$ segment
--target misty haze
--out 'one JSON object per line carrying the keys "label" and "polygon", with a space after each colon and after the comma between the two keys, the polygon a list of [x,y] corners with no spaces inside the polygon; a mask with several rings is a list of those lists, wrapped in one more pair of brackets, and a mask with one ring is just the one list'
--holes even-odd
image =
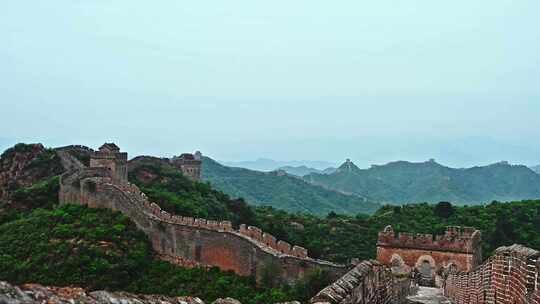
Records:
{"label": "misty haze", "polygon": [[0,256],[0,304],[77,303],[104,304],[124,303],[241,304],[509,304],[540,304],[540,18],[539,0],[415,1],[187,1],[5,0],[0,7]]}

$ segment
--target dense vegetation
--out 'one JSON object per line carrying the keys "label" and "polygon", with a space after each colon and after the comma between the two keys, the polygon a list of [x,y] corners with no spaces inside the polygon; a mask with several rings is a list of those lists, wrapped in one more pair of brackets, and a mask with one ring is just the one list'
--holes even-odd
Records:
{"label": "dense vegetation", "polygon": [[59,187],[59,181],[58,176],[63,170],[59,159],[53,149],[45,149],[41,144],[18,144],[13,147],[6,150],[0,156],[0,224],[9,220],[13,220],[22,214],[30,212],[32,209],[40,207],[50,207],[57,202],[57,195]]}
{"label": "dense vegetation", "polygon": [[[281,286],[273,284],[265,284],[261,287],[256,286],[253,278],[240,277],[231,272],[223,272],[216,268],[208,269],[187,269],[154,259],[154,254],[146,237],[129,219],[119,213],[101,209],[93,209],[72,205],[58,207],[58,175],[37,180],[29,187],[21,186],[11,189],[10,202],[0,202],[0,279],[17,284],[32,282],[56,286],[74,285],[92,289],[122,290],[137,293],[149,293],[175,296],[182,295],[198,296],[207,301],[229,296],[238,299],[244,303],[272,303],[294,299],[306,300],[328,283],[325,273],[314,273],[294,286]],[[148,192],[161,195],[161,203],[170,207],[173,211],[208,217],[225,217],[236,222],[256,217],[254,211],[241,200],[229,200],[227,196],[212,189],[206,184],[192,183],[177,172],[154,168],[160,178],[149,184]],[[40,163],[44,167],[56,165],[57,158],[47,157],[48,162]],[[19,148],[18,152],[23,154],[28,152]],[[151,172],[152,168],[147,168],[146,173]],[[273,282],[270,274],[268,283]],[[39,154],[35,159],[42,159]]]}
{"label": "dense vegetation", "polygon": [[[293,214],[270,207],[250,207],[240,200],[232,200],[227,196],[213,190],[204,184],[191,182],[177,172],[171,171],[165,167],[151,166],[142,166],[130,174],[131,179],[137,184],[155,201],[170,212],[191,216],[206,215],[211,219],[231,219],[238,223],[245,223],[258,226],[264,230],[273,234],[278,238],[308,248],[310,256],[344,263],[354,257],[366,259],[375,257],[377,233],[387,225],[393,225],[396,231],[439,234],[443,233],[446,226],[453,225],[472,226],[482,230],[484,253],[487,257],[498,246],[518,243],[535,248],[540,248],[540,201],[528,201],[505,203],[494,202],[485,206],[455,207],[448,203],[441,203],[434,205],[425,203],[400,206],[384,206],[372,216],[360,214],[353,216],[330,213],[325,217],[303,214]],[[191,206],[195,200],[199,202],[197,208]],[[212,209],[206,205],[206,201],[212,202]]]}
{"label": "dense vegetation", "polygon": [[17,284],[36,282],[47,285],[59,286],[74,285],[92,289],[123,290],[138,293],[146,293],[172,295],[187,295],[198,296],[208,301],[221,297],[231,296],[240,300],[244,303],[272,303],[289,299],[294,295],[300,295],[304,287],[292,288],[257,288],[252,278],[240,277],[231,272],[222,272],[215,268],[209,270],[175,267],[168,263],[154,260],[153,253],[145,235],[127,218],[121,214],[102,209],[93,209],[72,205],[68,205],[52,210],[37,209],[28,216],[0,225],[0,280],[5,280]]}
{"label": "dense vegetation", "polygon": [[309,184],[299,178],[274,172],[261,172],[238,168],[226,167],[205,156],[203,160],[202,175],[203,180],[210,182],[215,189],[222,191],[235,198],[241,197],[252,204],[260,206],[270,206],[290,212],[298,212],[325,215],[331,212],[346,214],[352,214],[363,213],[370,214],[376,211],[380,205],[369,202],[358,196],[348,195]]}
{"label": "dense vegetation", "polygon": [[393,225],[394,230],[404,232],[442,234],[447,226],[456,225],[476,227],[482,231],[484,257],[491,255],[494,249],[500,246],[517,243],[540,250],[540,200],[505,203],[494,202],[486,206],[444,207],[448,204],[442,203],[431,205],[426,203],[400,206],[385,206],[371,216],[360,215],[350,216],[330,214],[325,219],[309,215],[293,215],[267,208],[257,210],[257,219],[264,230],[269,231],[295,244],[299,244],[309,249],[311,255],[339,262],[344,262],[353,257],[364,259],[375,257],[377,233],[387,225]]}
{"label": "dense vegetation", "polygon": [[30,187],[20,188],[16,189],[10,196],[11,203],[0,201],[0,224],[16,219],[28,213],[32,210],[38,208],[46,208],[51,209],[54,205],[58,203],[59,177],[55,176],[37,182]]}
{"label": "dense vegetation", "polygon": [[241,223],[250,224],[255,224],[255,215],[254,210],[247,205],[243,199],[237,199],[233,200],[227,195],[219,191],[213,190],[208,184],[202,183],[194,183],[183,176],[180,171],[168,166],[152,165],[137,166],[135,170],[130,170],[129,177],[130,181],[134,182],[151,200],[159,204],[161,208],[171,213],[202,218],[213,219],[229,220],[237,225]]}
{"label": "dense vegetation", "polygon": [[304,177],[306,181],[333,189],[366,197],[375,202],[387,203],[400,205],[405,203],[451,201],[458,205],[469,204],[477,204],[494,200],[505,201],[540,198],[540,175],[525,166],[513,165],[503,162],[487,166],[464,169],[455,169],[443,166],[433,161],[414,163],[399,161],[380,166],[373,166],[369,169],[362,170],[350,162],[344,164],[333,174],[311,174]]}
{"label": "dense vegetation", "polygon": [[[306,300],[328,283],[324,273],[316,273],[293,287],[264,284],[265,288],[257,288],[252,278],[241,278],[232,273],[217,270],[186,269],[155,260],[148,240],[124,215],[107,210],[89,209],[78,206],[57,207],[58,177],[52,174],[59,162],[49,151],[28,161],[24,171],[25,183],[16,184],[9,189],[9,202],[0,202],[0,279],[16,283],[35,282],[50,285],[76,285],[93,289],[125,290],[137,293],[154,293],[172,295],[195,295],[209,302],[218,297],[232,296],[246,303],[270,303],[292,299]],[[169,166],[139,166],[130,173],[130,180],[138,185],[154,201],[170,212],[188,216],[231,220],[237,225],[241,223],[256,225],[282,239],[308,248],[311,256],[343,263],[354,257],[362,259],[374,258],[377,232],[390,223],[398,231],[439,234],[443,232],[446,225],[465,225],[482,229],[484,256],[489,256],[497,246],[519,243],[536,249],[540,249],[540,200],[505,203],[496,202],[483,206],[456,207],[448,203],[395,206],[385,206],[372,215],[341,215],[331,212],[323,217],[304,214],[293,214],[270,207],[251,207],[241,199],[232,199],[227,195],[212,189],[208,184],[191,182]],[[25,185],[33,175],[34,181],[30,186]],[[28,172],[39,172],[30,176]],[[272,282],[271,277],[264,281]]]}

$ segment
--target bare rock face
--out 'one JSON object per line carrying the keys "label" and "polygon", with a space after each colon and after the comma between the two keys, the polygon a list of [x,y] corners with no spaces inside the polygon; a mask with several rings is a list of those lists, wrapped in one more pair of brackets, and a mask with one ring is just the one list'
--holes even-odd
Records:
{"label": "bare rock face", "polygon": [[0,282],[0,304],[39,304],[43,303],[54,304],[72,304],[76,303],[95,304],[205,304],[201,299],[193,297],[169,297],[157,295],[138,295],[121,292],[114,292],[100,291],[88,292],[83,289],[67,287],[66,288],[46,287],[35,284],[28,284],[18,287],[5,282]]}
{"label": "bare rock face", "polygon": [[28,187],[40,180],[60,174],[64,171],[59,160],[54,152],[51,153],[40,144],[19,144],[3,152],[0,158],[0,200],[9,201],[9,197],[13,190],[22,187]]}
{"label": "bare rock face", "polygon": [[241,302],[235,299],[231,298],[227,297],[229,298],[223,298],[225,299],[220,298],[214,301],[212,304],[241,304]]}

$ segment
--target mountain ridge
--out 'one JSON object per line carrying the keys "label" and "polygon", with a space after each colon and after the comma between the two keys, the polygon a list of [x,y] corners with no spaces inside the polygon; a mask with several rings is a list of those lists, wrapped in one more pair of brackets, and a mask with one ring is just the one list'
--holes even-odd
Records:
{"label": "mountain ridge", "polygon": [[283,171],[262,172],[241,168],[225,166],[208,157],[203,157],[202,174],[202,179],[211,183],[213,187],[228,194],[234,198],[242,197],[252,204],[259,205],[267,205],[291,212],[306,212],[321,215],[325,215],[331,212],[350,214],[363,213],[374,213],[381,205],[369,202],[367,198],[357,195],[350,195],[340,191],[331,190],[321,186],[313,185],[298,177],[290,175]]}
{"label": "mountain ridge", "polygon": [[323,170],[317,169],[303,165],[301,166],[287,166],[279,167],[277,170],[285,171],[286,173],[300,177],[313,173],[325,174],[329,174],[335,172],[337,168],[331,167],[329,167]]}
{"label": "mountain ridge", "polygon": [[328,188],[366,197],[376,202],[382,203],[399,204],[415,202],[428,202],[451,201],[458,204],[475,204],[497,200],[510,200],[536,198],[540,197],[540,176],[529,168],[523,165],[512,165],[505,161],[483,166],[477,166],[469,168],[452,168],[439,164],[434,159],[424,162],[393,161],[384,165],[373,165],[367,169],[361,169],[348,160],[340,166],[335,173],[324,175],[314,173],[304,176],[304,180],[317,185],[321,185]]}
{"label": "mountain ridge", "polygon": [[327,168],[336,166],[336,164],[331,162],[323,161],[300,160],[284,161],[279,161],[267,158],[259,158],[252,161],[217,161],[221,164],[230,167],[235,167],[248,169],[258,171],[268,172],[277,170],[283,167],[299,167],[304,166],[312,168],[318,170],[324,170]]}

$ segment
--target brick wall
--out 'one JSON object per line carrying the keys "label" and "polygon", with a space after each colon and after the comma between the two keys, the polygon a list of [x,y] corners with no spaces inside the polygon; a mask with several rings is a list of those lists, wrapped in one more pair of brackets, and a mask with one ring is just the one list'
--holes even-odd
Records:
{"label": "brick wall", "polygon": [[[217,221],[172,215],[162,210],[157,204],[150,202],[144,194],[134,185],[127,183],[118,183],[113,179],[109,178],[104,168],[86,168],[79,170],[71,171],[62,175],[59,197],[61,203],[75,203],[97,208],[107,208],[120,211],[132,219],[139,228],[148,235],[153,247],[159,254],[178,258],[186,265],[217,266],[224,270],[231,270],[240,275],[260,277],[265,271],[271,270],[278,281],[293,283],[316,269],[327,270],[333,277],[338,278],[348,270],[347,266],[310,258],[307,250],[299,246],[293,246],[283,241],[279,241],[269,233],[265,233],[256,227],[241,225],[239,230],[233,229],[231,223],[226,221]],[[94,184],[91,188],[88,183]]]}
{"label": "brick wall", "polygon": [[428,256],[437,265],[432,265],[438,268],[447,266],[453,263],[460,271],[469,271],[478,266],[481,260],[481,234],[478,230],[468,227],[448,227],[444,235],[434,236],[430,234],[422,234],[400,233],[397,236],[390,225],[380,232],[378,236],[377,249],[378,251],[377,260],[389,266],[394,255],[398,256],[410,267],[416,267],[419,259],[423,256]]}
{"label": "brick wall", "polygon": [[456,304],[481,304],[485,303],[496,304],[540,304],[540,286],[538,277],[540,272],[540,252],[520,245],[514,245],[507,247],[501,247],[496,250],[493,256],[488,259],[485,263],[472,272],[459,272],[449,274],[445,280],[444,285],[444,290],[446,295],[455,301]]}
{"label": "brick wall", "polygon": [[411,280],[407,278],[398,278],[394,276],[389,268],[377,261],[363,261],[345,275],[329,286],[325,288],[309,301],[310,303],[347,304],[361,304],[365,303],[376,304],[404,303],[406,297],[411,294],[412,288]]}

